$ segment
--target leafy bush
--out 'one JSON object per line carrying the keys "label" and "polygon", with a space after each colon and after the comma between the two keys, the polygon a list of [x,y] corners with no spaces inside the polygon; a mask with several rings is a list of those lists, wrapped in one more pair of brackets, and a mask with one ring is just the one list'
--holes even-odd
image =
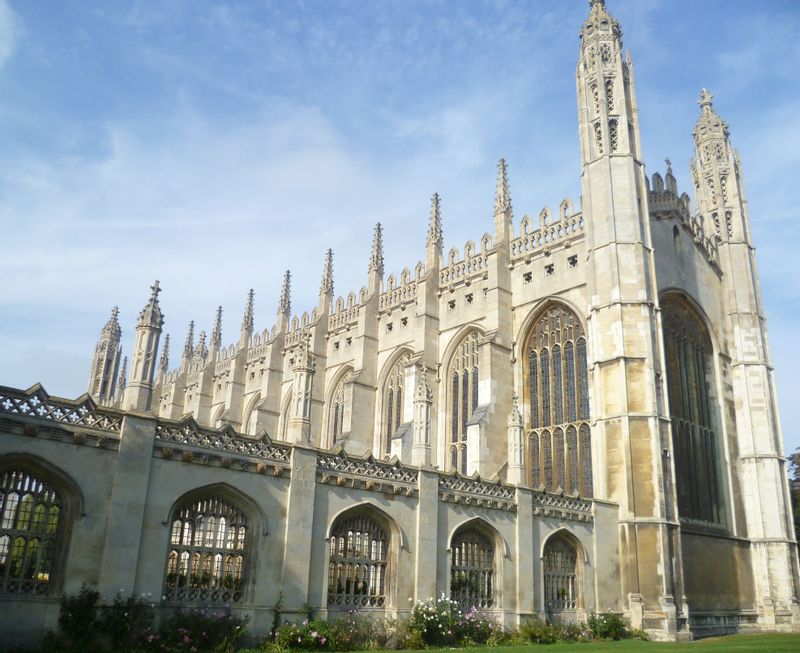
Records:
{"label": "leafy bush", "polygon": [[163,621],[158,634],[150,633],[143,638],[146,649],[166,653],[231,653],[237,650],[237,645],[246,632],[246,620],[239,618],[222,609],[203,608],[191,610],[179,610]]}
{"label": "leafy bush", "polygon": [[82,585],[81,589],[77,595],[72,597],[65,595],[61,599],[58,623],[60,637],[54,635],[49,638],[51,646],[56,646],[56,641],[61,640],[62,649],[67,650],[72,646],[78,648],[82,645],[87,645],[96,637],[97,607],[100,597],[99,592],[89,589],[86,585]]}
{"label": "leafy bush", "polygon": [[533,619],[523,624],[518,631],[520,636],[523,640],[538,644],[553,644],[561,641],[561,628],[553,625],[547,624],[535,619]]}
{"label": "leafy bush", "polygon": [[502,630],[499,624],[488,619],[475,608],[471,608],[468,612],[464,613],[456,602],[442,594],[438,600],[430,600],[414,603],[407,627],[411,631],[416,631],[426,646],[444,646],[464,644],[485,644],[492,640],[499,640],[502,636]]}
{"label": "leafy bush", "polygon": [[104,644],[110,644],[112,651],[125,651],[137,648],[144,638],[152,632],[152,626],[155,616],[153,604],[144,597],[138,598],[133,596],[123,599],[119,593],[110,606],[102,606],[99,611],[99,616],[96,624],[97,630]]}
{"label": "leafy bush", "polygon": [[630,629],[628,620],[624,618],[621,614],[608,612],[610,613],[591,614],[588,623],[593,639],[615,640],[628,639],[632,638],[632,633]]}

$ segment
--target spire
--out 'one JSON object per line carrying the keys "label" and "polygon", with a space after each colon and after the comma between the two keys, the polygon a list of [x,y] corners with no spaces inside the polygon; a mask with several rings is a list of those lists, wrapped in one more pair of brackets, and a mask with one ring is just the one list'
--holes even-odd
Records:
{"label": "spire", "polygon": [[215,320],[210,342],[212,351],[217,352],[221,346],[222,336],[222,313],[223,311],[222,306],[218,306],[216,313]]}
{"label": "spire", "polygon": [[495,203],[494,209],[495,229],[495,237],[498,242],[510,242],[512,234],[512,225],[513,217],[510,194],[507,165],[505,159],[501,158],[497,165],[497,177]]}
{"label": "spire", "polygon": [[254,325],[254,290],[250,289],[248,293],[247,299],[242,325],[242,331],[252,332]]}
{"label": "spire", "polygon": [[501,158],[497,165],[497,179],[495,203],[495,215],[506,212],[510,213],[512,209],[511,204],[509,184],[508,179],[507,164],[504,158]]}
{"label": "spire", "polygon": [[291,274],[290,270],[286,270],[283,281],[278,304],[278,315],[282,315],[289,319],[291,313],[291,291],[290,287],[291,279]]}
{"label": "spire", "polygon": [[128,357],[124,356],[119,377],[117,385],[117,392],[121,397],[124,392],[126,387],[127,381],[127,377]]}
{"label": "spire", "polygon": [[707,108],[713,110],[713,96],[706,88],[702,88],[698,102],[704,112]]}
{"label": "spire", "polygon": [[370,259],[369,268],[369,273],[376,272],[381,277],[383,276],[384,270],[383,248],[382,239],[382,227],[381,223],[377,223],[374,229],[374,233]]}
{"label": "spire", "polygon": [[434,193],[431,200],[431,207],[426,245],[429,253],[437,253],[441,254],[443,246],[443,232],[441,218],[441,212],[440,197],[438,193]]}
{"label": "spire", "polygon": [[111,312],[111,316],[104,326],[101,332],[101,338],[109,338],[113,340],[119,340],[121,336],[121,328],[118,321],[119,310],[118,306],[113,306]]}
{"label": "spire", "polygon": [[333,280],[333,254],[332,249],[328,249],[325,256],[320,289],[320,295],[333,294],[334,287]]}
{"label": "spire", "polygon": [[191,358],[193,352],[194,346],[194,330],[195,324],[192,319],[189,324],[182,357],[185,359]]}
{"label": "spire", "polygon": [[142,326],[148,326],[160,329],[163,325],[163,315],[158,302],[158,295],[161,291],[158,279],[151,288],[152,293],[149,302],[140,313],[137,323],[137,327]]}
{"label": "spire", "polygon": [[170,335],[166,333],[162,351],[159,362],[159,373],[164,374],[168,373],[169,365],[169,353]]}

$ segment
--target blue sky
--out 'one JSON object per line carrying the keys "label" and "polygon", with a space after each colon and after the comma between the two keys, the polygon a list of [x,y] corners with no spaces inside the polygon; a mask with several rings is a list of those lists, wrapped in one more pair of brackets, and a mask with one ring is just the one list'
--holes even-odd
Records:
{"label": "blue sky", "polygon": [[[216,305],[225,307],[224,340],[234,340],[248,288],[256,289],[256,328],[272,327],[283,269],[293,269],[293,306],[298,313],[315,306],[324,250],[334,248],[337,295],[364,285],[373,223],[384,222],[387,275],[422,259],[430,194],[441,193],[446,247],[459,246],[490,229],[496,160],[508,159],[516,220],[580,194],[574,77],[579,29],[588,10],[584,0],[494,1],[200,1],[0,0],[0,275],[0,384],[25,387],[40,380],[53,395],[76,396],[84,392],[94,343],[112,305],[118,304],[128,353],[136,317],[156,276],[161,282],[166,325],[179,351],[190,318],[209,330]],[[796,336],[800,302],[800,273],[797,178],[800,167],[800,4],[795,0],[750,2],[669,0],[608,0],[609,10],[619,19],[635,63],[645,158],[651,175],[671,156],[680,187],[686,190],[699,88],[708,86],[741,154],[770,332],[787,450],[800,446],[799,356]]]}

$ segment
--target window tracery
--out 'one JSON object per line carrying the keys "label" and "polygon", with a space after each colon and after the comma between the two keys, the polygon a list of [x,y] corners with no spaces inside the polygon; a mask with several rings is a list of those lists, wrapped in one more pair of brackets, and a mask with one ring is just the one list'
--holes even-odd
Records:
{"label": "window tracery", "polygon": [[667,377],[672,425],[675,472],[679,514],[684,518],[719,524],[723,521],[720,487],[717,468],[718,458],[712,391],[708,377],[711,364],[712,346],[707,330],[700,317],[686,302],[676,297],[669,297],[662,301],[664,338],[667,361]]}
{"label": "window tracery", "polygon": [[605,80],[605,89],[606,95],[607,109],[608,113],[613,113],[614,97],[614,84],[613,79],[610,78]]}
{"label": "window tracery", "polygon": [[579,588],[577,568],[578,557],[576,548],[562,536],[556,535],[546,542],[543,558],[543,568],[545,603],[547,612],[551,614],[574,610],[579,607]]}
{"label": "window tracery", "polygon": [[613,119],[609,121],[609,136],[610,148],[611,152],[616,152],[618,149],[618,124],[617,120]]}
{"label": "window tracery", "polygon": [[600,122],[594,124],[594,129],[597,153],[601,155],[603,154],[602,132]]}
{"label": "window tracery", "polygon": [[207,496],[190,500],[176,508],[172,521],[169,552],[167,558],[164,594],[168,600],[180,602],[226,603],[237,602],[242,599],[249,552],[247,547],[248,521],[244,513],[221,496]]}
{"label": "window tracery", "polygon": [[27,594],[45,594],[50,590],[55,558],[63,531],[61,527],[62,515],[62,499],[56,489],[23,469],[14,468],[3,471],[0,480],[0,593]]}
{"label": "window tracery", "polygon": [[585,336],[580,322],[572,312],[560,306],[554,306],[545,311],[533,324],[528,335],[524,386],[527,392],[526,402],[529,432],[527,439],[531,486],[537,487],[541,484],[551,491],[559,487],[569,493],[575,490],[585,496],[592,496],[591,439],[589,425],[588,368]]}
{"label": "window tracery", "polygon": [[348,608],[369,607],[384,607],[386,601],[388,537],[383,527],[367,513],[358,513],[339,518],[332,528],[329,546],[328,577],[328,607],[340,606]]}
{"label": "window tracery", "polygon": [[467,473],[467,424],[478,405],[479,365],[479,336],[477,332],[472,332],[459,345],[450,364],[450,396],[448,397],[450,422],[450,468],[463,474]]}
{"label": "window tracery", "polygon": [[404,385],[405,379],[405,370],[409,363],[410,354],[406,353],[402,355],[392,368],[386,380],[384,394],[383,440],[386,454],[391,453],[391,438],[397,431],[402,422]]}
{"label": "window tracery", "polygon": [[488,609],[494,606],[494,547],[489,537],[475,527],[459,529],[453,538],[450,556],[450,598],[458,603],[462,610],[473,608]]}

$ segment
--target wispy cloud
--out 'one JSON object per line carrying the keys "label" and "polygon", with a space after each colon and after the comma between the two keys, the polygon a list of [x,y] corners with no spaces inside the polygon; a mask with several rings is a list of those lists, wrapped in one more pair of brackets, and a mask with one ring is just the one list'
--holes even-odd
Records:
{"label": "wispy cloud", "polygon": [[19,18],[11,8],[7,0],[0,0],[0,69],[11,58],[16,48],[20,33],[20,23]]}

